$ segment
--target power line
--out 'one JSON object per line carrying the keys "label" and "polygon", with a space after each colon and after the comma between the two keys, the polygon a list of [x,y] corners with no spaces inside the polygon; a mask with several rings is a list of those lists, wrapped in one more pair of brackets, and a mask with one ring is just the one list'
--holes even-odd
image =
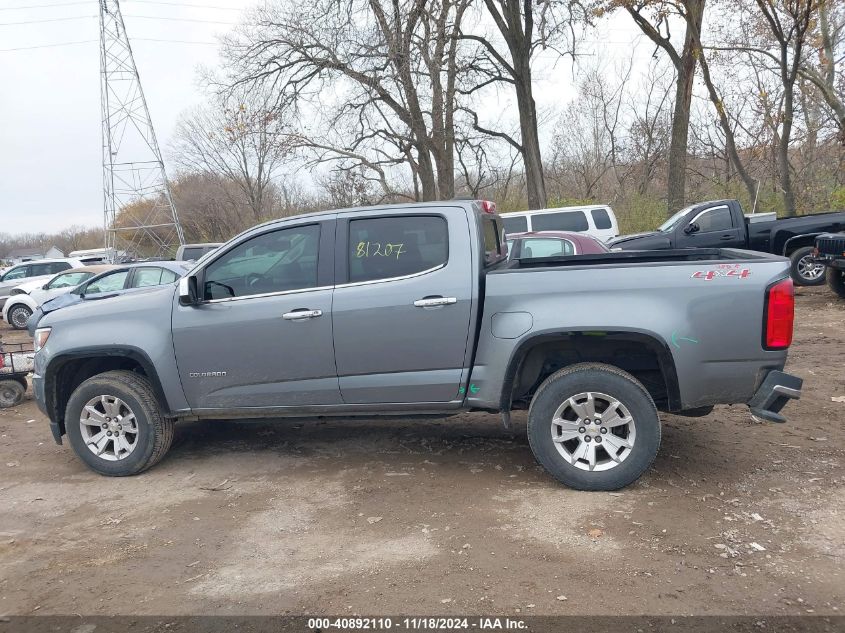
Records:
{"label": "power line", "polygon": [[186,8],[200,8],[216,10],[235,11],[239,12],[243,10],[242,8],[238,8],[217,6],[176,2],[169,2],[158,0],[134,0],[131,4],[145,4],[162,5]]}
{"label": "power line", "polygon": [[131,19],[150,19],[155,20],[176,21],[213,24],[230,25],[234,26],[238,23],[233,22],[219,21],[188,18],[153,16],[145,16],[128,14],[124,17]]}
{"label": "power line", "polygon": [[[100,40],[84,40],[82,41],[77,41],[56,43],[12,48],[0,49],[0,53],[5,52],[10,52],[27,50],[51,48],[92,43],[96,43]],[[197,45],[217,45],[217,42],[196,41],[186,40],[167,39],[155,38],[132,38],[132,41],[145,41],[163,43],[196,44]]]}
{"label": "power line", "polygon": [[57,22],[85,19],[95,18],[98,16],[92,15],[89,16],[81,16],[57,18],[34,20],[6,23],[0,23],[0,26],[12,26],[42,23]]}
{"label": "power line", "polygon": [[77,5],[89,5],[93,3],[92,0],[82,1],[76,1],[61,3],[37,5],[5,7],[0,7],[0,11],[13,10],[24,10],[31,9],[50,8]]}
{"label": "power line", "polygon": [[[201,19],[172,17],[154,16],[128,15],[126,17],[132,19],[144,19],[187,22],[226,25],[235,26],[235,22],[218,21]],[[0,23],[0,26],[13,26],[33,24],[57,22],[95,18],[95,14],[90,16],[79,16],[33,20],[16,22]]]}
{"label": "power line", "polygon": [[98,42],[100,40],[86,40],[82,41],[77,41],[40,45],[12,48],[4,49],[0,49],[0,52],[7,52],[36,49],[60,47],[65,46],[81,44],[94,43]]}
{"label": "power line", "polygon": [[[215,10],[234,11],[242,11],[242,8],[226,7],[221,6],[164,1],[160,0],[134,0],[131,4],[145,4],[160,5],[187,8],[198,8]],[[69,6],[92,5],[95,0],[76,0],[69,2],[25,6],[0,7],[0,11],[54,8]]]}

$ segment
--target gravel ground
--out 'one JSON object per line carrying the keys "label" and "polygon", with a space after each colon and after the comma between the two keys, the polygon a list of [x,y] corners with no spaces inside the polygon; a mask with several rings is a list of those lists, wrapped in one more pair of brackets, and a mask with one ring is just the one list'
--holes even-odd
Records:
{"label": "gravel ground", "polygon": [[[845,610],[845,450],[845,402],[832,400],[845,395],[845,305],[822,288],[799,290],[796,335],[787,370],[805,378],[803,399],[788,405],[786,426],[754,422],[744,407],[719,407],[708,417],[695,419],[664,415],[664,441],[656,464],[634,485],[618,493],[581,493],[559,486],[535,464],[527,443],[524,414],[515,415],[516,430],[504,431],[496,415],[468,414],[430,421],[208,422],[179,425],[174,447],[162,463],[139,477],[109,480],[88,471],[66,445],[56,446],[30,395],[18,408],[0,411],[0,614],[388,614],[837,614]],[[0,328],[5,341],[20,340],[20,333]]]}

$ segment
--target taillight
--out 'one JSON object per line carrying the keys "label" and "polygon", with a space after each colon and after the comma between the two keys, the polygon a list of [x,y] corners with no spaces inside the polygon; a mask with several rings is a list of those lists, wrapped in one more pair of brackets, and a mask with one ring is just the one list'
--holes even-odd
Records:
{"label": "taillight", "polygon": [[484,212],[492,214],[496,213],[496,203],[488,200],[481,200],[481,207]]}
{"label": "taillight", "polygon": [[787,349],[791,344],[793,336],[794,314],[794,289],[792,280],[788,278],[776,283],[769,287],[767,291],[765,314],[765,327],[764,348],[769,349]]}

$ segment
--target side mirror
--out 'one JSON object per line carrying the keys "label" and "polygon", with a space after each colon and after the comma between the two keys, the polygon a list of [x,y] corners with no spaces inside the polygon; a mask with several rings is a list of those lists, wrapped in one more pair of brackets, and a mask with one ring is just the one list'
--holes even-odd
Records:
{"label": "side mirror", "polygon": [[699,225],[697,223],[693,222],[688,225],[688,226],[684,228],[684,233],[688,235],[693,234],[699,231],[700,229]]}
{"label": "side mirror", "polygon": [[45,284],[40,288],[43,290],[48,290],[49,283]]}
{"label": "side mirror", "polygon": [[198,283],[196,276],[192,275],[180,279],[179,284],[179,296],[180,304],[186,306],[191,305],[195,305],[199,303]]}

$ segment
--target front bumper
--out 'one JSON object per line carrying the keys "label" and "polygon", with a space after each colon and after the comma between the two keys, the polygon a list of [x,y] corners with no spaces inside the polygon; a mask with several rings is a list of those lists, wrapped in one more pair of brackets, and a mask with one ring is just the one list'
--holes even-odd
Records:
{"label": "front bumper", "polygon": [[62,431],[60,426],[57,422],[53,420],[46,404],[46,398],[44,381],[43,377],[37,374],[33,374],[32,383],[33,394],[38,408],[50,421],[50,429],[55,442],[60,445],[62,444]]}
{"label": "front bumper", "polygon": [[841,270],[845,270],[845,259],[840,255],[834,255],[820,254],[811,258],[813,263]]}
{"label": "front bumper", "polygon": [[800,399],[803,379],[777,370],[773,370],[768,374],[755,394],[747,403],[753,415],[771,422],[783,423],[787,419],[779,413],[790,399]]}

